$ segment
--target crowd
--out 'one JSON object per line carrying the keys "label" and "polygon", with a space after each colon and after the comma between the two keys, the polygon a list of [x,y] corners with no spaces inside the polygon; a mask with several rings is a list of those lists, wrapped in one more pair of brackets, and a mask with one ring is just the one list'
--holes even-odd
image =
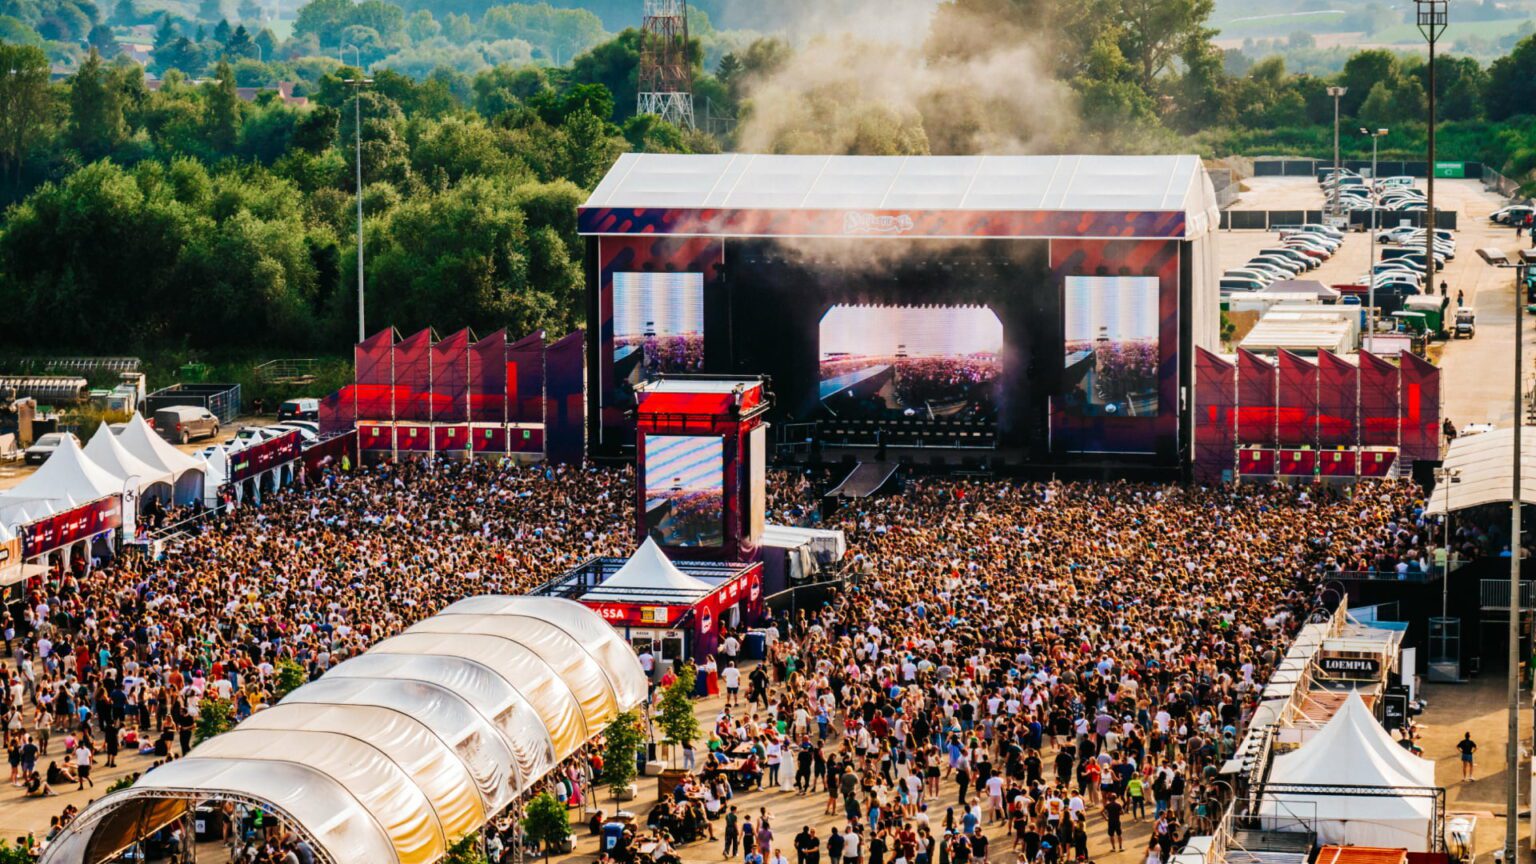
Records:
{"label": "crowd", "polygon": [[[734,637],[718,660],[723,680],[736,682],[736,703],[708,724],[710,753],[735,752],[746,773],[709,761],[652,826],[663,838],[719,838],[748,864],[771,863],[789,837],[772,838],[773,809],[735,816],[733,798],[757,784],[826,797],[833,827],[806,825],[788,849],[803,864],[852,859],[869,864],[969,864],[997,854],[999,841],[1033,862],[1054,864],[1108,851],[1087,848],[1087,820],[1104,820],[1113,844],[1123,822],[1146,818],[1155,826],[1149,848],[1161,861],[1188,832],[1209,829],[1216,815],[1211,772],[1234,748],[1242,720],[1297,623],[1317,606],[1325,570],[1341,561],[1403,559],[1426,555],[1429,544],[1411,485],[1364,486],[1351,495],[1273,487],[1208,490],[1168,486],[920,480],[898,496],[857,501],[833,518],[849,535],[848,584],[827,606],[774,622],[768,661],[748,673]],[[128,557],[88,576],[56,573],[0,615],[10,662],[0,667],[0,706],[16,784],[26,793],[43,758],[58,762],[42,786],[91,787],[90,767],[111,763],[125,746],[163,761],[187,752],[205,695],[228,700],[238,721],[275,700],[282,667],[295,664],[310,678],[464,595],[526,590],[596,554],[623,555],[634,548],[631,470],[411,462],[327,474],[321,481],[210,518],[204,530],[170,545],[162,558]],[[769,511],[801,523],[815,514],[814,482],[793,474],[774,475]],[[246,841],[240,861],[285,861],[294,841],[251,836],[247,818],[229,816],[224,831]],[[491,831],[504,850],[515,831]]]}
{"label": "crowd", "polygon": [[[1166,862],[1185,836],[1212,830],[1221,810],[1215,772],[1235,749],[1244,721],[1294,629],[1320,604],[1327,571],[1341,561],[1399,562],[1421,558],[1430,543],[1416,489],[1408,484],[1365,485],[1352,495],[1262,486],[1215,490],[1112,484],[918,482],[900,496],[858,502],[838,516],[850,542],[849,587],[824,608],[773,624],[768,661],[745,677],[736,668],[739,640],[730,637],[705,669],[719,668],[727,705],[712,725],[699,788],[708,814],[725,813],[723,852],[753,864],[781,853],[729,818],[737,790],[764,787],[824,797],[832,825],[804,825],[792,843],[798,862],[869,859],[870,864],[965,864],[989,860],[1002,842],[1023,861],[1052,864],[1125,849],[1125,823],[1147,821],[1146,861]],[[1088,848],[1091,825],[1103,825],[1104,845]],[[731,784],[713,782],[728,765]],[[759,836],[773,808],[756,819]]]}

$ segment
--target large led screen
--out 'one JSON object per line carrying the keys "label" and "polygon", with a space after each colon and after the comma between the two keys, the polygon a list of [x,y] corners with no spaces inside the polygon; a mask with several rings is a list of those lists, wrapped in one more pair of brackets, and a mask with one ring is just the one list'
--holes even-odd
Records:
{"label": "large led screen", "polygon": [[1089,416],[1153,417],[1158,413],[1159,323],[1159,280],[1154,277],[1099,277],[1067,276],[1063,303],[1065,323],[1064,397],[1067,409]]}
{"label": "large led screen", "polygon": [[617,379],[634,385],[663,373],[696,373],[704,370],[704,318],[703,275],[699,273],[666,273],[622,272],[613,274],[614,359]]}
{"label": "large led screen", "polygon": [[723,544],[724,509],[723,490],[723,438],[717,437],[646,435],[644,465],[646,526],[648,535],[661,545],[681,547],[717,547]]}
{"label": "large led screen", "polygon": [[984,306],[898,306],[834,305],[824,315],[819,326],[819,394],[822,404],[839,416],[983,419],[995,416],[995,392],[1002,365],[1003,327],[995,312]]}

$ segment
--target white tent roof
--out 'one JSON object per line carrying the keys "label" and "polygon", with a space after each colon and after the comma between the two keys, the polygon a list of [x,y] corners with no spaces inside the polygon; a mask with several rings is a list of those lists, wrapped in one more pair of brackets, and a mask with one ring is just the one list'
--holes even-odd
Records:
{"label": "white tent roof", "polygon": [[93,803],[44,853],[45,864],[104,863],[138,837],[180,817],[195,800],[233,796],[260,800],[315,845],[325,861],[429,864],[442,858],[452,844],[472,833],[624,711],[646,700],[646,680],[637,658],[614,630],[582,604],[551,597],[497,597],[468,598],[346,662],[176,761],[146,774],[132,787]]}
{"label": "white tent roof", "polygon": [[846,541],[843,531],[835,529],[821,529],[793,526],[770,525],[765,526],[760,541],[762,545],[769,547],[795,548],[801,545],[809,545],[819,562],[827,564],[841,560],[846,553]]}
{"label": "white tent roof", "polygon": [[1186,240],[1208,233],[1220,220],[1213,187],[1200,159],[1195,155],[1113,156],[843,156],[736,154],[622,154],[587,200],[585,208],[782,209],[800,210],[1043,211],[1102,211],[1185,212]]}
{"label": "white tent roof", "polygon": [[31,498],[54,502],[67,498],[81,504],[123,492],[123,483],[86,456],[72,436],[64,435],[61,444],[37,471],[9,490],[5,497],[20,499]]}
{"label": "white tent roof", "polygon": [[[1427,507],[1429,513],[1438,514],[1491,503],[1510,502],[1513,491],[1513,429],[1501,428],[1479,434],[1459,437],[1450,444],[1443,466],[1447,470],[1460,472],[1459,482],[1438,481]],[[1536,503],[1536,435],[1528,430],[1522,437],[1521,465],[1522,469],[1521,500],[1527,503]]]}
{"label": "white tent roof", "polygon": [[154,468],[170,473],[175,479],[188,470],[203,470],[195,458],[181,451],[160,437],[139,414],[134,413],[120,436],[120,442],[127,451],[142,462]]}
{"label": "white tent roof", "polygon": [[583,602],[600,600],[639,602],[643,600],[691,595],[700,598],[714,590],[715,586],[680,571],[666,556],[654,540],[648,537],[640,547],[618,571],[582,597]]}
{"label": "white tent roof", "polygon": [[1382,728],[1358,694],[1352,692],[1339,710],[1320,731],[1297,750],[1274,757],[1265,788],[1263,811],[1268,815],[1291,816],[1303,821],[1314,819],[1319,842],[1406,848],[1412,851],[1426,851],[1433,800],[1428,797],[1413,797],[1383,788],[1381,796],[1333,795],[1317,792],[1271,789],[1275,785],[1433,788],[1434,784],[1434,763],[1408,753]]}
{"label": "white tent roof", "polygon": [[157,483],[173,483],[172,473],[166,469],[149,465],[132,454],[122,445],[106,423],[102,423],[84,449],[85,455],[122,483],[136,477],[136,489],[141,490]]}

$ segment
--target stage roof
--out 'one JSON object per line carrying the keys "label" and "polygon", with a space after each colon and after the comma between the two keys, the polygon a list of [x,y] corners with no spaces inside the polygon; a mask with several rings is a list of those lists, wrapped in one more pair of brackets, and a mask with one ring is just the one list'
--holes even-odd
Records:
{"label": "stage roof", "polygon": [[[1457,437],[1447,448],[1443,468],[1459,473],[1457,482],[1438,481],[1427,507],[1427,513],[1436,514],[1489,504],[1510,502],[1513,494],[1513,428],[1500,428],[1479,434]],[[1526,431],[1521,440],[1521,499],[1523,503],[1536,503],[1536,431]]]}
{"label": "stage roof", "polygon": [[843,156],[623,154],[581,208],[580,232],[603,235],[646,234],[745,236],[1078,237],[1192,239],[1214,229],[1219,215],[1212,186],[1198,156]]}

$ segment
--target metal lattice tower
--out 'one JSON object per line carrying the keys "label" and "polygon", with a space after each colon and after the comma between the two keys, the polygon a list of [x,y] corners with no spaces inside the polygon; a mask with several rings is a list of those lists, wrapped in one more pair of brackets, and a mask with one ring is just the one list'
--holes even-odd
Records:
{"label": "metal lattice tower", "polygon": [[638,114],[651,114],[682,128],[694,128],[693,96],[691,90],[691,67],[688,56],[687,0],[644,0],[644,12],[638,81]]}

